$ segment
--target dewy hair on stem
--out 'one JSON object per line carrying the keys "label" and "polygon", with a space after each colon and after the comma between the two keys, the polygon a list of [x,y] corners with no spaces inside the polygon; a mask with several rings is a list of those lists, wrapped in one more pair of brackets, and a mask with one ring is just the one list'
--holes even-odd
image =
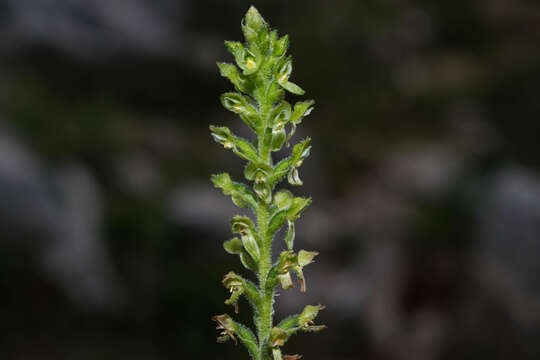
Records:
{"label": "dewy hair on stem", "polygon": [[[238,313],[240,299],[244,296],[252,308],[256,335],[247,327],[234,320],[227,313],[212,317],[221,333],[217,342],[230,341],[243,344],[253,360],[298,360],[302,355],[282,355],[282,348],[290,337],[299,332],[315,332],[324,329],[325,325],[314,325],[314,319],[324,307],[320,305],[308,305],[298,314],[287,317],[274,326],[273,309],[277,286],[287,290],[294,287],[292,275],[296,276],[301,292],[307,291],[303,268],[313,261],[318,252],[302,250],[294,252],[295,222],[311,202],[311,198],[296,197],[286,189],[275,191],[276,186],[285,178],[294,186],[302,185],[298,170],[311,151],[310,138],[303,139],[293,146],[289,156],[274,163],[271,153],[281,150],[284,146],[288,148],[297,127],[313,109],[314,100],[296,102],[293,106],[285,100],[286,92],[303,96],[304,90],[289,80],[292,72],[292,57],[287,54],[289,39],[287,35],[278,38],[277,30],[272,30],[255,8],[251,6],[241,24],[246,42],[225,41],[225,45],[234,57],[236,64],[218,63],[220,74],[230,80],[236,91],[222,94],[221,101],[226,109],[237,114],[256,136],[254,142],[235,136],[227,126],[209,126],[214,140],[247,162],[243,172],[251,186],[233,181],[227,173],[213,175],[211,179],[215,186],[231,197],[234,204],[241,208],[250,208],[255,218],[237,214],[231,221],[231,231],[237,236],[224,242],[223,247],[230,254],[238,255],[243,266],[255,274],[259,282],[255,283],[233,272],[226,273],[222,282],[232,295],[224,303],[233,306],[234,312]],[[272,259],[271,249],[275,234],[286,225],[282,251],[276,259]]]}

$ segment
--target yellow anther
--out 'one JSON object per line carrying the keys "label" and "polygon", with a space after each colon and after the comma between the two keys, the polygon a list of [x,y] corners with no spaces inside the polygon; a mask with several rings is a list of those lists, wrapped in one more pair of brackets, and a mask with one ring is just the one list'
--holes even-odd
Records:
{"label": "yellow anther", "polygon": [[256,64],[252,59],[248,59],[247,64],[248,68],[252,69],[256,67]]}

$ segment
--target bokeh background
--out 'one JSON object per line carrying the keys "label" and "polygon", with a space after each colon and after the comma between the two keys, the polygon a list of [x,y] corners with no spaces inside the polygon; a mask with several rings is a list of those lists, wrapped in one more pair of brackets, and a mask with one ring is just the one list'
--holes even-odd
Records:
{"label": "bokeh background", "polygon": [[[277,304],[276,318],[300,311],[305,304],[327,304],[318,321],[330,327],[325,333],[297,336],[288,342],[287,353],[303,353],[306,359],[417,359],[538,359],[540,355],[540,2],[520,0],[349,0],[252,1],[271,24],[290,36],[295,63],[293,79],[317,100],[316,109],[302,124],[297,137],[312,136],[313,152],[300,171],[305,186],[295,191],[313,196],[314,203],[297,225],[297,246],[321,252],[315,264],[307,267],[308,293],[282,292]],[[219,281],[228,270],[242,271],[238,259],[225,253],[220,244],[230,236],[228,222],[237,209],[208,180],[210,174],[226,170],[239,179],[242,162],[210,139],[208,124],[225,124],[244,134],[243,125],[219,105],[218,96],[232,86],[219,76],[214,62],[232,59],[223,46],[223,39],[241,40],[240,20],[251,3],[243,1],[177,0],[0,0],[0,357],[5,360],[210,359],[247,359],[243,347],[215,343],[216,332],[210,316],[232,310],[222,303],[228,294]],[[245,301],[239,317],[244,323],[251,323]]]}

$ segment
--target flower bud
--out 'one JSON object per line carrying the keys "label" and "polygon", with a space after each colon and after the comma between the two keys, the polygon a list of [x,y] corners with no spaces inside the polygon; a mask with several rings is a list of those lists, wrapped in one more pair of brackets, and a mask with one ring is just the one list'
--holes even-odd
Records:
{"label": "flower bud", "polygon": [[281,37],[276,43],[274,47],[274,55],[277,56],[281,56],[285,54],[289,46],[289,39],[288,35],[284,35],[286,36]]}
{"label": "flower bud", "polygon": [[257,32],[261,30],[262,28],[267,26],[266,22],[262,17],[258,10],[253,6],[251,6],[248,10],[245,16],[244,21],[244,26],[251,28],[252,30]]}
{"label": "flower bud", "polygon": [[266,51],[268,47],[269,41],[269,33],[268,25],[257,10],[252,6],[248,11],[241,24],[244,35],[249,44],[253,46],[257,46]]}

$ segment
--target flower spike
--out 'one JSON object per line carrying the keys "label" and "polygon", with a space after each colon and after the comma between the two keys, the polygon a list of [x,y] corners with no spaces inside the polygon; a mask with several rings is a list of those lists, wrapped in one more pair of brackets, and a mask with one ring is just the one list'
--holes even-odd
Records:
{"label": "flower spike", "polygon": [[[303,184],[298,170],[310,153],[311,147],[309,137],[293,146],[289,156],[274,163],[273,156],[289,144],[302,120],[313,111],[314,100],[298,101],[293,105],[285,100],[286,93],[304,95],[304,90],[290,80],[293,72],[293,57],[287,54],[290,44],[289,35],[279,36],[276,30],[272,30],[257,10],[251,6],[240,24],[246,41],[225,41],[225,46],[233,56],[233,63],[217,62],[220,74],[231,82],[235,90],[221,95],[221,103],[225,109],[237,115],[251,130],[257,138],[250,140],[238,137],[226,126],[210,126],[211,135],[214,140],[246,162],[243,173],[248,184],[233,181],[227,173],[217,174],[211,177],[212,182],[240,208],[250,208],[256,217],[252,219],[244,215],[236,215],[231,220],[231,232],[237,236],[224,242],[222,247],[230,254],[238,255],[243,266],[257,274],[258,284],[253,283],[234,272],[228,272],[221,281],[231,295],[224,303],[233,307],[238,314],[238,301],[244,295],[254,312],[255,333],[226,314],[218,315],[212,318],[221,332],[218,342],[230,341],[243,343],[253,360],[299,360],[301,355],[283,355],[282,350],[290,336],[300,331],[318,331],[324,329],[324,325],[314,325],[313,321],[322,306],[307,306],[301,314],[290,316],[274,327],[273,320],[273,308],[276,290],[279,285],[285,290],[293,288],[292,273],[296,274],[302,292],[306,292],[306,283],[303,268],[312,262],[318,252],[301,250],[297,254],[294,250],[296,222],[311,203],[311,197],[296,197],[288,190],[274,188],[286,177],[290,185],[299,186]],[[283,233],[285,248],[276,260],[271,258],[272,241],[286,224],[286,229]]]}

